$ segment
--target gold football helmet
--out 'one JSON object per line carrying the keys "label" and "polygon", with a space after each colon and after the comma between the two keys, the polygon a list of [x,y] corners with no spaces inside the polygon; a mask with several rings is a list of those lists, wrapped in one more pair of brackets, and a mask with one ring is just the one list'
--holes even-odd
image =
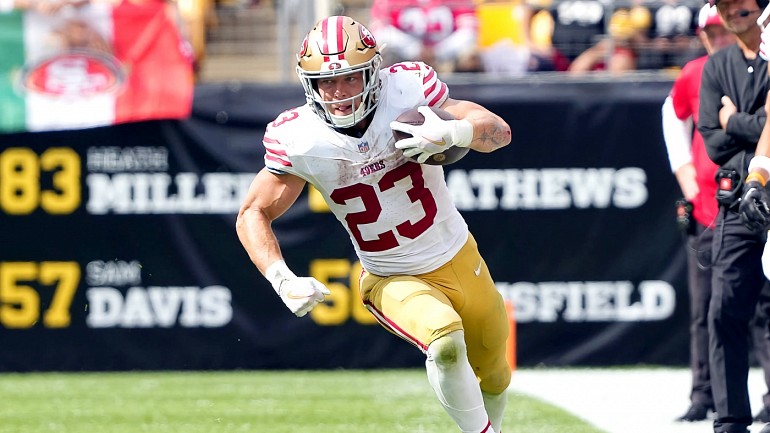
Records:
{"label": "gold football helmet", "polygon": [[[344,16],[330,16],[317,22],[313,29],[305,37],[297,57],[298,61],[297,73],[303,86],[308,104],[321,119],[330,126],[338,128],[346,128],[357,124],[376,108],[380,89],[380,81],[378,75],[381,63],[381,57],[374,37],[366,27],[351,18]],[[316,80],[323,77],[336,76],[359,72],[363,72],[364,85],[361,93],[341,101],[334,101],[335,103],[351,101],[354,106],[351,114],[344,116],[337,116],[330,113],[327,105],[332,101],[323,101],[317,90]],[[360,104],[355,106],[360,97]]]}

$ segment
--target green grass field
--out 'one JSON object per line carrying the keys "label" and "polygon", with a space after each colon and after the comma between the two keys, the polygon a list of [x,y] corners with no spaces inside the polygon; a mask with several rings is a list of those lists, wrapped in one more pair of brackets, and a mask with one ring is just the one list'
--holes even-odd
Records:
{"label": "green grass field", "polygon": [[[78,433],[333,433],[449,433],[459,431],[438,404],[422,369],[408,370],[342,371],[280,371],[117,373],[96,373],[68,374],[64,373],[0,374],[0,433],[36,433],[55,432]],[[504,427],[506,433],[603,433],[560,409],[522,395],[511,394]]]}

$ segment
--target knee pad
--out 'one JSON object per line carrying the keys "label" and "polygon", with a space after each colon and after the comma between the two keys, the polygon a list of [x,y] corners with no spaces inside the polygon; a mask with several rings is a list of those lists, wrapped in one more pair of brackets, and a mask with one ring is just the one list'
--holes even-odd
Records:
{"label": "knee pad", "polygon": [[464,333],[461,331],[454,331],[433,341],[428,348],[428,357],[433,360],[439,368],[450,368],[458,363],[459,360],[467,361],[466,345],[464,339]]}

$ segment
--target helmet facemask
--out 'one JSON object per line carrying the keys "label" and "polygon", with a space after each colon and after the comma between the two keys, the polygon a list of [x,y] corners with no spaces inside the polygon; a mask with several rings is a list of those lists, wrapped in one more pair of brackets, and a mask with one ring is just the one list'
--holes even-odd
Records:
{"label": "helmet facemask", "polygon": [[[306,37],[298,56],[297,73],[304,89],[308,106],[328,125],[335,128],[347,128],[356,125],[375,109],[379,99],[380,83],[378,74],[381,63],[381,58],[372,35],[365,27],[348,17],[335,16],[320,20]],[[318,91],[317,79],[342,76],[362,72],[363,86],[361,92],[342,100],[324,101]],[[344,116],[337,116],[331,113],[330,104],[344,104],[348,102],[353,106],[352,114]]]}

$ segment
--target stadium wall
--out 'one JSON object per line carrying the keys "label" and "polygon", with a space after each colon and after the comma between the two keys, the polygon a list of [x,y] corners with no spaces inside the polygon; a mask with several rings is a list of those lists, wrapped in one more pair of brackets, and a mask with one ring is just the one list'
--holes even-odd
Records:
{"label": "stadium wall", "polygon": [[[381,329],[361,305],[356,289],[359,266],[345,232],[309,189],[274,226],[289,264],[296,271],[329,283],[331,300],[300,320],[289,313],[243,252],[234,230],[236,211],[253,175],[263,167],[261,138],[265,127],[281,111],[305,102],[298,86],[226,84],[198,85],[191,119],[180,121],[155,121],[81,130],[0,135],[0,371],[368,368],[420,366],[424,362],[421,352]],[[671,86],[670,80],[567,83],[452,83],[452,96],[481,102],[505,118],[513,128],[513,144],[491,155],[472,154],[446,169],[448,184],[477,241],[503,296],[516,306],[518,366],[605,366],[635,364],[688,365],[688,304],[683,243],[675,221],[674,203],[680,194],[667,162],[660,126],[660,106]]]}

